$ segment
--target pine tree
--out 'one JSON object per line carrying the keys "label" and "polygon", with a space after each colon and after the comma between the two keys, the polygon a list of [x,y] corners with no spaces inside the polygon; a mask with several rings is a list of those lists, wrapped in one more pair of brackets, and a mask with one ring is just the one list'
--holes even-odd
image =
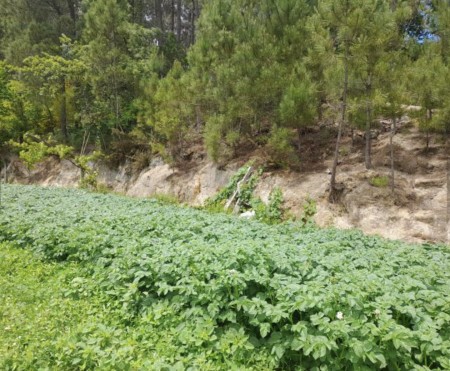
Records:
{"label": "pine tree", "polygon": [[33,128],[38,134],[40,129],[37,124],[42,123],[42,111],[34,104],[30,98],[30,93],[28,87],[21,81],[15,78],[15,68],[0,61],[0,147],[6,145],[9,140],[14,140],[21,143],[26,132]]}
{"label": "pine tree", "polygon": [[166,77],[159,81],[157,89],[153,98],[155,111],[153,116],[148,123],[155,131],[156,136],[159,136],[159,142],[163,144],[165,148],[162,154],[168,154],[171,161],[177,161],[183,158],[184,152],[184,146],[188,141],[189,132],[188,134],[189,123],[193,122],[195,113],[191,100],[188,76],[184,71],[180,62],[175,62],[174,66]]}
{"label": "pine tree", "polygon": [[312,82],[307,72],[304,70],[297,73],[296,72],[292,78],[292,82],[285,91],[281,100],[279,108],[280,121],[284,127],[295,128],[298,136],[298,150],[301,151],[301,144],[302,130],[307,127],[312,125],[316,119],[317,105],[317,93],[315,85]]}
{"label": "pine tree", "polygon": [[450,60],[450,5],[448,0],[437,0],[436,3],[437,24],[437,28],[436,33],[438,35],[441,47],[441,55],[445,64],[449,66]]}
{"label": "pine tree", "polygon": [[[215,0],[205,5],[198,26],[198,40],[189,53],[189,62],[197,80],[203,86],[200,100],[206,122],[205,135],[208,148],[219,156],[232,155],[237,147],[245,142],[252,143],[257,135],[263,132],[269,132],[275,123],[283,124],[278,111],[283,95],[287,106],[289,85],[293,85],[289,93],[293,93],[300,81],[291,81],[296,78],[294,71],[306,54],[306,21],[311,9],[307,3],[302,1],[286,0],[275,2],[269,0],[259,1],[250,1],[238,0],[227,2]],[[293,119],[286,116],[284,124],[293,126]]]}
{"label": "pine tree", "polygon": [[46,125],[49,131],[55,133],[60,140],[68,143],[71,129],[75,128],[79,123],[79,119],[76,110],[77,99],[79,99],[79,85],[85,83],[83,78],[86,71],[86,66],[74,53],[74,46],[71,40],[67,37],[61,37],[61,55],[52,55],[44,53],[39,56],[35,56],[27,58],[23,61],[24,66],[20,68],[20,76],[23,83],[25,83],[28,89],[31,101],[43,110],[43,116],[47,118],[49,124]]}
{"label": "pine tree", "polygon": [[323,28],[327,31],[327,36],[333,45],[332,54],[329,55],[330,64],[329,69],[325,74],[330,74],[330,82],[334,82],[337,84],[331,84],[327,87],[328,91],[328,98],[332,100],[339,105],[338,111],[340,116],[335,118],[338,123],[338,131],[331,173],[329,201],[334,203],[337,199],[336,177],[340,144],[343,128],[346,122],[349,96],[349,80],[351,71],[352,51],[352,47],[360,34],[363,27],[363,18],[361,14],[361,2],[357,0],[346,0],[342,1],[332,0],[327,0],[319,4],[319,13],[316,21],[321,23]]}
{"label": "pine tree", "polygon": [[11,1],[5,0],[0,0],[0,27],[3,31],[1,37],[0,49],[5,58],[11,63],[16,65],[20,65],[24,58],[44,52],[51,54],[57,54],[60,52],[59,45],[59,38],[64,34],[73,38],[77,36],[79,28],[78,16],[81,6],[81,0],[32,0],[34,1],[20,0]]}
{"label": "pine tree", "polygon": [[121,119],[126,103],[129,99],[127,95],[129,77],[126,69],[129,59],[127,52],[127,31],[128,23],[127,4],[121,0],[100,0],[90,2],[85,18],[85,26],[83,32],[83,38],[87,44],[86,53],[84,57],[90,69],[89,75],[99,107],[103,106],[105,116],[109,113],[111,123],[114,127],[124,129]]}
{"label": "pine tree", "polygon": [[373,0],[367,0],[361,3],[356,16],[360,18],[361,25],[358,36],[351,47],[351,53],[353,56],[351,65],[355,79],[356,84],[361,85],[358,87],[361,92],[361,99],[364,106],[365,116],[365,163],[366,169],[371,169],[371,131],[374,113],[374,100],[377,89],[381,88],[380,84],[381,72],[379,69],[385,59],[389,58],[389,54],[399,45],[399,39],[398,26],[396,22],[396,14],[391,9],[390,5],[387,1]]}
{"label": "pine tree", "polygon": [[380,85],[382,86],[382,93],[378,104],[380,108],[379,113],[384,117],[390,119],[391,123],[390,139],[389,143],[390,151],[391,193],[395,194],[395,152],[394,139],[397,132],[397,124],[405,112],[404,103],[408,101],[407,90],[407,85],[404,76],[406,76],[411,63],[407,55],[398,49],[397,51],[389,53],[388,58],[385,58],[379,66]]}
{"label": "pine tree", "polygon": [[443,63],[440,54],[436,53],[437,45],[433,43],[428,43],[424,45],[425,50],[423,54],[414,64],[410,72],[410,78],[411,86],[409,87],[414,103],[422,108],[418,111],[419,127],[426,134],[426,145],[425,149],[428,150],[430,142],[430,133],[438,129],[439,123],[438,116],[435,115],[436,111],[444,107],[444,101],[445,93],[442,91],[448,89],[448,84],[441,84],[445,80],[444,76],[447,76],[448,70]]}
{"label": "pine tree", "polygon": [[86,45],[80,51],[80,57],[88,67],[86,79],[91,88],[95,99],[92,103],[104,129],[108,133],[110,129],[127,132],[136,124],[136,108],[134,104],[137,98],[141,97],[143,93],[139,83],[162,68],[162,63],[156,52],[157,47],[153,44],[151,31],[129,21],[130,15],[130,8],[125,0],[100,0],[90,2],[84,18],[85,22],[83,33],[83,39]]}

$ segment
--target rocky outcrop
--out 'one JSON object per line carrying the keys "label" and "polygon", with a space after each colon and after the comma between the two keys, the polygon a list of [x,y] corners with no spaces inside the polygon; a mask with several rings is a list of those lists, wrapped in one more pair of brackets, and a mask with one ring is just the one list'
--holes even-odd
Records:
{"label": "rocky outcrop", "polygon": [[[396,139],[396,153],[397,157],[395,194],[393,195],[389,187],[374,187],[370,180],[375,177],[389,177],[389,152],[387,147],[388,133],[381,135],[374,147],[375,169],[367,172],[360,160],[360,153],[351,153],[344,157],[339,168],[338,180],[343,186],[341,201],[338,205],[329,204],[327,200],[327,192],[330,174],[326,171],[302,172],[277,171],[263,173],[254,193],[267,203],[271,192],[276,186],[282,190],[286,206],[295,217],[301,215],[306,199],[313,199],[317,204],[316,223],[323,227],[334,226],[340,228],[358,228],[369,234],[378,234],[387,238],[400,239],[411,242],[422,242],[426,241],[443,242],[447,240],[447,208],[446,157],[443,148],[436,149],[433,155],[423,154],[422,149],[411,135],[399,135]],[[165,164],[161,159],[155,158],[149,166],[138,174],[133,174],[128,163],[115,169],[103,165],[97,165],[99,183],[113,191],[131,196],[146,197],[157,195],[169,195],[189,205],[198,206],[225,186],[244,161],[233,163],[222,168],[206,160],[191,163],[188,167],[175,168]],[[16,159],[9,165],[9,181],[27,184],[40,184],[46,186],[77,187],[80,177],[80,170],[69,161],[49,159],[32,170],[28,170]],[[325,168],[332,166],[329,158],[323,164]]]}
{"label": "rocky outcrop", "polygon": [[206,162],[187,171],[172,168],[168,165],[160,162],[141,172],[130,185],[125,194],[132,196],[139,196],[166,195],[175,196],[178,200],[194,205],[201,205],[205,200],[218,192],[223,187],[227,184],[231,176],[238,169],[232,167],[228,169],[221,170],[216,165]]}
{"label": "rocky outcrop", "polygon": [[[98,183],[112,191],[136,197],[147,197],[157,195],[166,195],[175,197],[182,202],[194,205],[201,205],[207,198],[212,196],[225,186],[238,167],[231,165],[224,169],[220,169],[217,165],[206,161],[198,164],[188,170],[179,169],[171,167],[160,159],[156,158],[151,162],[150,166],[138,174],[132,174],[131,167],[126,164],[114,169],[104,164],[97,164],[96,168],[98,172]],[[50,158],[39,164],[33,170],[29,170],[15,157],[11,161],[8,171],[8,181],[25,184],[39,184],[45,186],[68,187],[78,187],[81,175],[80,169],[67,160],[60,161],[54,158]]]}

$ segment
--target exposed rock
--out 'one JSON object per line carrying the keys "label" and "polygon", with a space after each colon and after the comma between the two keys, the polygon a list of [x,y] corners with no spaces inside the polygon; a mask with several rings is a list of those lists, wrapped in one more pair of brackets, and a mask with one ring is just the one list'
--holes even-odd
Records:
{"label": "exposed rock", "polygon": [[121,166],[117,169],[113,169],[103,164],[98,167],[99,178],[99,182],[108,188],[116,191],[117,192],[125,193],[131,181],[131,175],[127,164]]}
{"label": "exposed rock", "polygon": [[[413,242],[434,241],[447,241],[447,218],[446,156],[443,149],[436,145],[433,155],[425,154],[417,132],[412,128],[411,133],[395,135],[395,192],[393,196],[390,187],[375,187],[370,184],[370,179],[383,176],[390,177],[390,162],[389,133],[381,133],[373,149],[373,159],[374,169],[367,171],[361,159],[361,151],[349,154],[338,167],[337,182],[343,186],[340,204],[329,204],[327,200],[330,175],[325,169],[331,168],[332,160],[330,156],[323,161],[323,166],[319,171],[303,172],[276,171],[263,173],[254,193],[267,203],[273,189],[278,186],[283,192],[285,205],[295,217],[303,213],[303,206],[308,198],[315,200],[317,212],[313,219],[320,227],[358,228],[369,234],[378,234],[385,237]],[[199,160],[191,162],[189,167],[172,168],[159,158],[154,158],[148,167],[138,174],[133,174],[128,163],[115,170],[101,164],[97,166],[99,174],[98,181],[112,190],[132,196],[148,197],[157,194],[173,196],[191,205],[200,205],[227,184],[230,178],[244,162],[237,162],[222,168],[198,156]],[[77,187],[80,177],[80,170],[68,161],[61,161],[51,158],[29,171],[16,158],[9,165],[9,181],[28,184],[34,183],[49,186]]]}
{"label": "exposed rock", "polygon": [[[371,130],[370,131],[370,138],[373,140],[375,140],[380,136],[381,132],[381,131],[377,129],[373,129]],[[366,136],[366,132],[364,131],[356,131],[356,135],[361,138],[365,138]]]}
{"label": "exposed rock", "polygon": [[45,161],[36,165],[33,169],[28,169],[20,162],[18,158],[12,158],[8,171],[8,175],[9,181],[26,184],[40,184],[46,186],[50,185],[60,187],[74,187],[78,182],[81,174],[80,169],[67,160],[60,161],[52,157]]}
{"label": "exposed rock", "polygon": [[240,218],[249,219],[253,219],[255,216],[256,215],[254,210],[251,210],[240,214],[239,216]]}
{"label": "exposed rock", "polygon": [[171,169],[169,165],[163,165],[154,167],[142,172],[136,180],[130,187],[125,194],[132,196],[149,196],[157,194],[173,195],[174,193],[173,187],[166,181],[174,174],[174,170]]}
{"label": "exposed rock", "polygon": [[431,210],[421,210],[413,214],[415,220],[431,225],[435,223],[436,216],[436,212]]}

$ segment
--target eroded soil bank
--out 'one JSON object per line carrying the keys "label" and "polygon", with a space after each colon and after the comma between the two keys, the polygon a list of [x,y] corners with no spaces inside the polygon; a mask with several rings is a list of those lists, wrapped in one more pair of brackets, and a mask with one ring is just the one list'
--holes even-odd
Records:
{"label": "eroded soil bank", "polygon": [[[386,177],[390,175],[389,142],[389,133],[380,133],[373,144],[373,169],[366,170],[363,163],[361,144],[352,146],[350,136],[345,137],[337,181],[345,185],[340,204],[330,205],[327,201],[327,191],[329,180],[328,170],[331,166],[331,155],[325,151],[312,166],[304,166],[304,171],[269,171],[264,173],[256,189],[256,195],[266,201],[273,187],[281,187],[285,200],[285,205],[295,215],[301,214],[306,199],[311,198],[317,202],[316,223],[320,226],[335,226],[339,228],[357,228],[369,234],[378,234],[384,237],[412,242],[447,242],[447,190],[446,153],[444,143],[435,137],[428,152],[424,150],[423,138],[414,127],[395,135],[395,148],[396,187],[394,196],[388,186],[372,186],[374,178]],[[113,191],[139,197],[145,197],[157,194],[175,196],[182,202],[192,205],[199,205],[228,183],[230,178],[247,160],[259,156],[256,152],[233,162],[224,167],[220,167],[205,159],[194,161],[183,167],[171,167],[159,159],[153,160],[149,167],[138,173],[132,173],[130,166],[125,165],[112,169],[104,165],[98,165],[99,181]],[[77,187],[81,171],[68,161],[48,160],[29,171],[16,159],[9,164],[7,181],[28,184],[38,184],[46,186]],[[312,133],[310,140],[315,141]]]}

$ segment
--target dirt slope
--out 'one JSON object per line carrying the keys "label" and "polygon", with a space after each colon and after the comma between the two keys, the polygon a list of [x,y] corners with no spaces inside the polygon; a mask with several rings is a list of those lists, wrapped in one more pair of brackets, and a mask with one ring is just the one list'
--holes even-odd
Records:
{"label": "dirt slope", "polygon": [[[374,177],[389,176],[389,132],[381,132],[373,142],[373,169],[366,171],[363,162],[363,141],[358,135],[352,147],[350,135],[345,136],[342,146],[342,154],[337,179],[344,187],[340,204],[330,205],[327,201],[329,175],[327,169],[331,168],[333,137],[328,138],[328,144],[312,132],[304,139],[308,144],[305,150],[312,161],[302,164],[302,171],[269,171],[264,173],[255,191],[263,200],[267,200],[271,190],[276,186],[282,189],[287,206],[293,214],[300,215],[305,201],[308,197],[317,201],[317,212],[315,220],[319,226],[335,226],[341,228],[358,228],[369,234],[378,234],[385,237],[413,242],[445,242],[447,238],[446,212],[447,196],[446,152],[444,144],[436,137],[432,139],[430,150],[426,152],[423,138],[414,127],[403,127],[395,137],[396,190],[393,195],[389,187],[376,187],[370,184]],[[150,166],[138,174],[130,174],[130,166],[124,165],[117,169],[110,169],[104,166],[99,166],[99,181],[114,191],[142,197],[158,194],[167,194],[177,197],[180,201],[195,205],[201,204],[227,183],[232,174],[250,158],[259,158],[257,150],[221,168],[203,158],[182,168],[172,168],[156,158]],[[29,172],[17,161],[13,161],[8,170],[10,182],[35,183],[50,186],[77,186],[80,173],[70,162],[51,159]]]}

